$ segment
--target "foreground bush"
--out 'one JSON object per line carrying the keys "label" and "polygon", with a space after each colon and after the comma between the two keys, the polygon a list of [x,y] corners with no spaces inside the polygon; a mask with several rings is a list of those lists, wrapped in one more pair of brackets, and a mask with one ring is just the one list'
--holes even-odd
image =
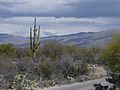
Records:
{"label": "foreground bush", "polygon": [[[13,47],[12,49],[6,49],[2,51],[2,50],[0,47],[1,51],[0,51],[2,54],[0,60],[0,77],[1,79],[0,84],[0,88],[4,88],[6,89],[11,88],[26,87],[31,87],[36,86],[36,84],[41,87],[46,87],[53,86],[57,84],[63,85],[66,84],[72,84],[70,83],[85,81],[91,79],[89,72],[88,64],[93,63],[94,61],[94,60],[98,60],[99,52],[92,49],[88,49],[80,48],[72,46],[68,46],[64,45],[54,42],[55,43],[48,43],[41,47],[40,51],[38,51],[35,62],[32,62],[31,54],[30,49],[26,48],[17,48],[17,49],[12,46],[8,47],[10,48]],[[6,47],[6,45],[2,45],[5,47]],[[12,54],[8,54],[11,52],[12,52]]]}
{"label": "foreground bush", "polygon": [[63,45],[57,42],[48,42],[50,43],[46,43],[41,49],[41,51],[42,55],[48,58],[50,58],[54,60],[59,59],[63,52],[63,47],[62,49]]}
{"label": "foreground bush", "polygon": [[32,57],[32,53],[29,48],[17,48],[16,50],[16,54],[17,58],[21,59],[26,58],[31,59]]}
{"label": "foreground bush", "polygon": [[37,74],[43,77],[44,78],[50,79],[50,78],[53,73],[55,69],[55,64],[51,63],[54,61],[49,61],[47,60],[39,64],[37,68],[36,67]]}
{"label": "foreground bush", "polygon": [[103,57],[103,62],[107,67],[108,65],[108,67],[111,71],[112,72],[116,73],[120,72],[120,36],[118,35],[119,36],[114,36],[111,44],[108,45],[103,53],[102,57],[103,55],[102,59]]}
{"label": "foreground bush", "polygon": [[96,90],[120,90],[117,88],[120,88],[120,73],[119,75],[120,71],[120,35],[116,35],[118,36],[114,36],[111,43],[106,47],[102,55],[102,59],[104,59],[102,61],[105,66],[109,69],[110,77],[106,79],[106,81],[114,85],[112,86],[114,87],[112,87],[108,89],[109,88],[105,89],[103,88],[105,87],[100,84],[96,84]]}
{"label": "foreground bush", "polygon": [[17,86],[29,88],[34,87],[38,86],[37,85],[37,84],[36,80],[31,80],[27,78],[27,75],[17,74],[19,75],[17,75],[14,77],[13,78],[10,82],[9,87],[12,89],[19,87]]}
{"label": "foreground bush", "polygon": [[5,74],[10,73],[13,69],[14,71],[15,67],[14,63],[10,58],[2,57],[0,55],[0,74]]}

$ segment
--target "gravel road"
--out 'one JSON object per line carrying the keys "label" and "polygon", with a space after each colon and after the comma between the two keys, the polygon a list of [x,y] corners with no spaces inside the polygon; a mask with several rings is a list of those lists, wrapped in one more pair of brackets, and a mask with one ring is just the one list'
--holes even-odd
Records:
{"label": "gravel road", "polygon": [[95,90],[93,86],[93,84],[97,83],[101,83],[103,85],[108,85],[110,84],[106,82],[105,79],[106,78],[104,78],[100,79],[92,80],[88,81],[79,83],[75,83],[70,85],[56,86],[48,88],[40,89],[35,89],[38,90]]}

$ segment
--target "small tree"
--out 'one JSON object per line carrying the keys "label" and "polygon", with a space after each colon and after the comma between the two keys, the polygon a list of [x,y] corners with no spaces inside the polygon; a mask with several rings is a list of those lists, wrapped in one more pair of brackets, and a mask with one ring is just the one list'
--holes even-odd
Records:
{"label": "small tree", "polygon": [[[40,44],[40,25],[38,29],[36,27],[36,19],[35,17],[34,23],[34,27],[33,31],[31,27],[30,30],[30,47],[33,53],[33,60],[35,60],[36,54],[37,50],[38,51]],[[32,30],[33,32],[33,38],[32,35]]]}

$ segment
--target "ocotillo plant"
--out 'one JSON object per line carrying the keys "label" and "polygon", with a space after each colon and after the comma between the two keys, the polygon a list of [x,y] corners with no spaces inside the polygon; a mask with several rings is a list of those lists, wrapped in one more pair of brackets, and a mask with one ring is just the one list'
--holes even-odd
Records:
{"label": "ocotillo plant", "polygon": [[34,29],[30,28],[30,47],[33,54],[33,60],[35,60],[37,51],[38,51],[40,44],[40,25],[38,29],[36,27],[36,19],[35,17],[34,24],[34,28],[32,28]]}

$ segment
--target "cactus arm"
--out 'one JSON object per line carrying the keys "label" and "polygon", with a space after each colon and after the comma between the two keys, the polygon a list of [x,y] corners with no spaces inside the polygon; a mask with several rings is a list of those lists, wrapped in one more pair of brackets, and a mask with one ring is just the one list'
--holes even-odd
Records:
{"label": "cactus arm", "polygon": [[38,32],[38,33],[36,37],[36,47],[34,48],[37,52],[37,49],[39,49],[40,43],[40,27],[39,25]]}
{"label": "cactus arm", "polygon": [[36,25],[36,19],[35,17],[34,24],[34,36],[33,40],[34,38],[33,43],[34,48],[36,45],[36,35],[37,37],[36,32],[37,32]]}
{"label": "cactus arm", "polygon": [[34,30],[36,30],[36,18],[35,16],[34,23]]}
{"label": "cactus arm", "polygon": [[40,26],[39,26],[37,39],[37,44],[41,45],[40,44]]}
{"label": "cactus arm", "polygon": [[32,34],[32,28],[30,28],[30,45],[31,51],[33,49],[33,45]]}
{"label": "cactus arm", "polygon": [[36,41],[35,36],[36,38],[36,34],[34,29],[34,31],[33,42],[33,47],[34,47],[36,43],[35,44]]}
{"label": "cactus arm", "polygon": [[36,51],[39,49],[40,43],[38,43],[35,48]]}

